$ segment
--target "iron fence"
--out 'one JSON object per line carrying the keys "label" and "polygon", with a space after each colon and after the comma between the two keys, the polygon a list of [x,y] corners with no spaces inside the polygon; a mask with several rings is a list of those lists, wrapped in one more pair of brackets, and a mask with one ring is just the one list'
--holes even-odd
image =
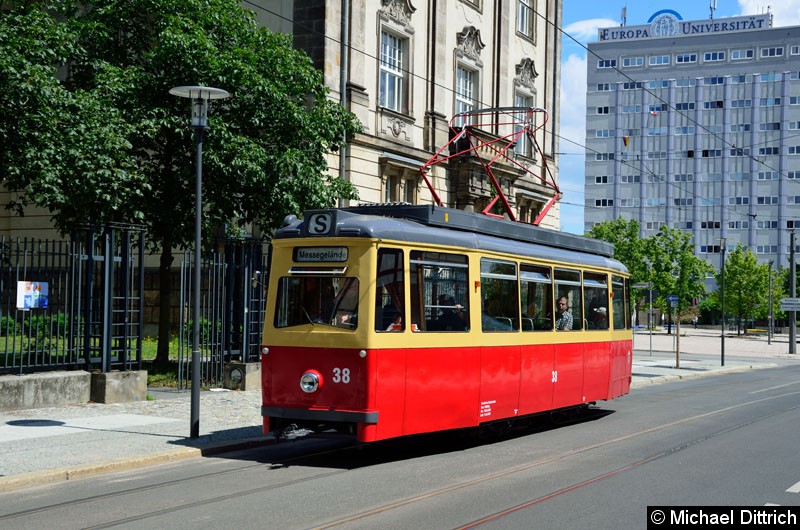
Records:
{"label": "iron fence", "polygon": [[[0,238],[0,374],[22,374],[56,369],[101,371],[142,369],[144,298],[144,231],[138,227],[110,225],[102,228],[84,227],[74,233],[70,241]],[[201,268],[201,384],[216,385],[222,382],[225,363],[232,360],[247,362],[258,361],[263,324],[268,248],[258,240],[226,241]],[[187,255],[181,267],[178,377],[181,388],[189,385],[191,371],[192,297],[192,255]]]}
{"label": "iron fence", "polygon": [[141,368],[141,346],[142,340],[144,232],[140,227],[125,225],[109,225],[104,227],[82,227],[74,233],[71,241],[64,241],[0,237],[0,373],[22,374],[45,370],[76,369],[109,371]]}
{"label": "iron fence", "polygon": [[[250,239],[228,241],[202,264],[200,302],[200,369],[202,384],[212,386],[221,384],[224,373],[225,363],[234,360],[249,362],[258,361],[264,315],[268,258],[267,247],[259,240]],[[188,387],[192,374],[191,364],[194,296],[193,289],[194,259],[192,253],[187,253],[181,264],[181,279],[178,375],[179,387]]]}

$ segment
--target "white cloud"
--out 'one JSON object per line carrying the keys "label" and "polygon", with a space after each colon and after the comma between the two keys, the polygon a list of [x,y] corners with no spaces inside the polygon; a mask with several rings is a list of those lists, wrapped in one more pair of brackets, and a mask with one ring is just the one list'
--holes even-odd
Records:
{"label": "white cloud", "polygon": [[561,93],[560,150],[562,154],[559,158],[559,186],[564,195],[560,212],[560,222],[562,231],[583,234],[583,207],[584,171],[584,161],[586,130],[586,91],[587,63],[586,58],[571,53],[562,63],[561,82]]}
{"label": "white cloud", "polygon": [[573,54],[562,62],[561,83],[561,124],[560,135],[562,136],[561,151],[572,153],[583,153],[585,142],[586,128],[585,130],[587,75],[587,59]]}
{"label": "white cloud", "polygon": [[570,36],[584,44],[588,42],[597,40],[598,28],[602,27],[606,28],[618,25],[620,22],[605,18],[598,18],[596,19],[589,19],[575,22],[562,29],[565,33],[564,40],[568,40]]}
{"label": "white cloud", "polygon": [[[560,129],[560,150],[563,154],[559,158],[559,186],[564,195],[560,206],[560,224],[563,231],[579,234],[583,234],[584,224],[583,204],[584,200],[584,178],[585,170],[584,161],[586,133],[586,96],[587,62],[585,49],[577,53],[569,53],[562,62],[561,80]],[[565,26],[563,39],[564,49],[577,48],[597,40],[598,28],[615,26],[619,22],[606,18],[588,19]],[[570,36],[579,43],[575,43]]]}
{"label": "white cloud", "polygon": [[768,0],[738,0],[742,15],[760,14],[766,12],[768,7],[773,16],[773,27],[800,25],[800,0],[781,0],[777,2]]}

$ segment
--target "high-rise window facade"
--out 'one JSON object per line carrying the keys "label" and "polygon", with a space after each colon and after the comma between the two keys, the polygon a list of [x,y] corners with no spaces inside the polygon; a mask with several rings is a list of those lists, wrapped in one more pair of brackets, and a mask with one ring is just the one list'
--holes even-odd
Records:
{"label": "high-rise window facade", "polygon": [[585,228],[620,217],[638,220],[644,237],[663,226],[685,230],[693,236],[696,254],[718,266],[721,260],[720,241],[723,237],[729,249],[740,243],[758,254],[759,259],[787,266],[789,253],[789,228],[800,215],[800,201],[789,200],[800,195],[800,142],[793,139],[800,125],[800,26],[771,28],[769,15],[713,20],[737,31],[694,31],[690,28],[709,28],[708,21],[679,21],[674,34],[659,35],[660,28],[643,26],[648,32],[636,32],[639,27],[601,29],[599,41],[589,45],[591,60],[587,66],[587,99]]}

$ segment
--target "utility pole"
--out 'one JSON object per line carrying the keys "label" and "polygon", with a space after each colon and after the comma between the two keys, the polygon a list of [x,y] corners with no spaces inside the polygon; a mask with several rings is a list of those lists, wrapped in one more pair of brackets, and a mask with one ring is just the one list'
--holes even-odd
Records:
{"label": "utility pole", "polygon": [[[796,283],[795,248],[795,233],[793,228],[790,232],[790,290],[792,299],[796,297]],[[796,354],[796,311],[789,311],[789,328],[790,332],[789,341],[789,354]]]}
{"label": "utility pole", "polygon": [[721,269],[720,267],[721,275],[721,307],[722,321],[721,328],[722,326],[721,341],[721,366],[725,366],[725,264],[726,242],[726,238],[721,238]]}
{"label": "utility pole", "polygon": [[771,340],[773,331],[773,296],[772,273],[772,269],[774,260],[769,260],[768,265],[769,276],[768,277],[769,292],[768,321],[768,344],[771,344]]}

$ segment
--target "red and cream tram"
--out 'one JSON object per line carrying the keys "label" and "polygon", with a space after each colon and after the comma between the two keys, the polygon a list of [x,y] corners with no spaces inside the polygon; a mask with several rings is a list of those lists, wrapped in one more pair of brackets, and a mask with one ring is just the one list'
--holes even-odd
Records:
{"label": "red and cream tram", "polygon": [[308,211],[302,220],[290,216],[274,237],[262,350],[263,430],[280,436],[331,431],[351,434],[365,442],[449,429],[466,428],[615,398],[630,392],[632,351],[628,273],[607,243],[493,217],[432,205],[368,205],[349,208]]}

